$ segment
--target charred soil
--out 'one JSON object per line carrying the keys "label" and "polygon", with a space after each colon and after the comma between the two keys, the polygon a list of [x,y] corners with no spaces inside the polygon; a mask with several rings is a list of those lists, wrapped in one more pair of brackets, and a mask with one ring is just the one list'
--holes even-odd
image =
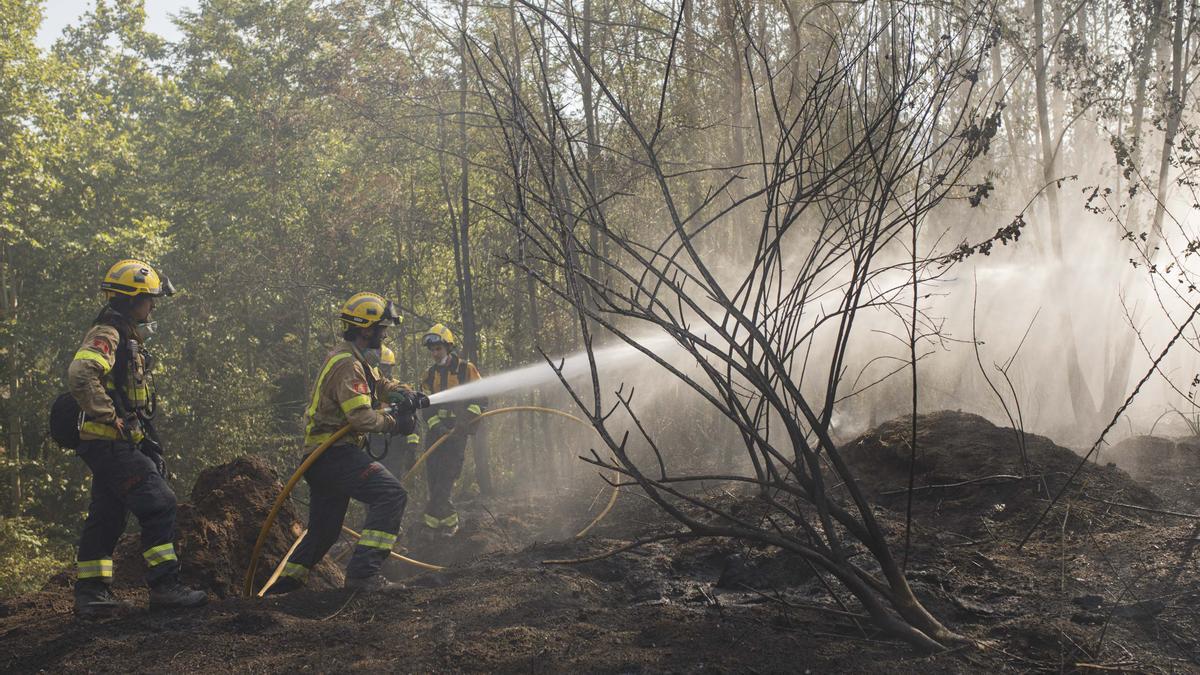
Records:
{"label": "charred soil", "polygon": [[[217,596],[200,611],[153,613],[139,609],[107,620],[84,622],[72,619],[67,575],[60,575],[38,593],[0,603],[0,669],[6,672],[167,670],[277,672],[296,670],[429,671],[842,671],[933,672],[1119,669],[1178,671],[1200,670],[1200,565],[1194,552],[1199,521],[1157,512],[1186,510],[1184,504],[1112,466],[1088,466],[1022,551],[1014,545],[1078,462],[1078,455],[1039,437],[1029,437],[1023,462],[1011,432],[974,415],[946,412],[919,418],[912,541],[906,567],[917,593],[934,613],[982,646],[933,655],[917,653],[871,628],[846,592],[835,599],[805,562],[772,549],[712,539],[664,540],[590,562],[547,565],[545,561],[590,557],[642,538],[679,531],[652,504],[632,491],[622,494],[613,513],[581,540],[572,537],[603,506],[602,483],[577,492],[518,499],[464,500],[464,527],[452,538],[405,537],[408,556],[449,566],[445,572],[423,573],[393,562],[387,571],[404,579],[406,589],[367,596],[339,590],[340,573],[330,564],[311,588],[284,596],[252,601],[235,597],[259,525],[280,487],[278,477],[257,460],[242,459],[203,473],[180,517],[180,546],[187,578]],[[906,509],[909,466],[907,420],[885,424],[844,448],[899,556],[903,556]],[[118,558],[117,594],[143,607],[135,542],[130,535]],[[268,545],[263,580],[302,528],[295,511],[288,511]],[[755,498],[721,485],[699,494],[749,518],[763,507]]]}

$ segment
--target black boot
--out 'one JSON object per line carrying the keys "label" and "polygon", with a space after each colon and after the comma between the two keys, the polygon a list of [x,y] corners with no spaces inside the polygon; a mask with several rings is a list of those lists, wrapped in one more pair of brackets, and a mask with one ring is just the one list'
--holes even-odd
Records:
{"label": "black boot", "polygon": [[403,590],[404,586],[400,584],[392,582],[380,574],[376,574],[366,577],[346,577],[344,583],[344,588],[350,590],[372,592]]}
{"label": "black boot", "polygon": [[75,614],[83,618],[100,618],[110,616],[123,609],[128,608],[126,604],[116,599],[112,594],[108,584],[100,581],[92,580],[81,580],[76,582],[74,589],[74,608]]}
{"label": "black boot", "polygon": [[202,606],[207,603],[207,595],[204,591],[193,589],[184,585],[179,581],[177,576],[172,575],[160,581],[150,588],[149,596],[151,609],[186,608],[193,608]]}

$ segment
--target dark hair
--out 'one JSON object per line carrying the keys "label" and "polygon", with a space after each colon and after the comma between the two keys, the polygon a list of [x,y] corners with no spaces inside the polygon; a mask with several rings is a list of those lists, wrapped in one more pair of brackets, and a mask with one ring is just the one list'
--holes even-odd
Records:
{"label": "dark hair", "polygon": [[369,327],[349,326],[343,331],[342,336],[346,341],[353,341],[360,335],[369,335],[380,324],[375,324]]}
{"label": "dark hair", "polygon": [[103,325],[120,326],[125,330],[131,330],[135,327],[128,314],[138,298],[122,295],[116,295],[107,302],[102,308],[94,321],[94,325]]}
{"label": "dark hair", "polygon": [[108,300],[108,306],[117,312],[124,315],[129,313],[139,298],[134,296],[129,296],[121,294],[117,294]]}

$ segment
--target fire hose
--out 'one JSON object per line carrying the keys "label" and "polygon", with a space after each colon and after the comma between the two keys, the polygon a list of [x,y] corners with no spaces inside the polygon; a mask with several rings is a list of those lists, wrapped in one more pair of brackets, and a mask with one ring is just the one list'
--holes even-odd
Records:
{"label": "fire hose", "polygon": [[[253,550],[243,585],[243,595],[248,598],[255,596],[253,582],[262,549],[280,511],[300,479],[325,451],[351,431],[348,424],[334,432],[330,437],[307,456],[288,481],[276,499],[261,528]],[[560,410],[535,406],[513,406],[483,413],[437,440],[419,457],[401,479],[401,483],[406,483],[427,458],[451,436],[488,417],[511,412],[539,412],[557,415],[587,426],[592,426],[582,419]],[[583,529],[574,537],[581,538],[603,519],[614,507],[619,490],[614,479],[614,487],[607,506]],[[272,585],[279,575],[287,559],[303,537],[303,532],[276,568],[259,595]],[[391,556],[424,569],[436,570],[444,568],[402,556],[393,552]],[[354,537],[359,536],[351,530]]]}

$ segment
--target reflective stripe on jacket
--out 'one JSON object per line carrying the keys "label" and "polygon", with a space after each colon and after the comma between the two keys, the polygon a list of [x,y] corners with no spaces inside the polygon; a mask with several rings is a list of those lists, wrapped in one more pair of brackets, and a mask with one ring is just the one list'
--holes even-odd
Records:
{"label": "reflective stripe on jacket", "polygon": [[387,432],[396,424],[391,416],[374,408],[374,401],[361,354],[352,343],[346,341],[328,356],[315,383],[310,402],[305,414],[305,452],[310,452],[326,440],[341,427],[350,423],[354,436],[344,437],[344,442],[361,444],[364,432]]}
{"label": "reflective stripe on jacket", "polygon": [[[118,440],[121,436],[114,425],[116,410],[112,397],[116,395],[110,380],[120,346],[120,335],[115,327],[99,323],[88,330],[68,369],[68,389],[86,416],[80,428],[80,440]],[[147,372],[145,358],[135,337],[131,337],[130,356],[125,385],[125,391],[130,413],[150,407],[152,388],[151,374]],[[137,427],[129,429],[133,442],[141,441],[143,434]]]}
{"label": "reflective stripe on jacket", "polygon": [[[426,371],[422,384],[422,390],[431,395],[481,378],[479,371],[473,363],[460,358],[457,354],[451,353],[445,364],[435,364]],[[464,413],[479,415],[484,412],[487,401],[486,397],[455,403],[431,407],[425,411],[424,416],[428,428],[432,431],[439,431],[443,428],[452,428],[458,416]]]}

